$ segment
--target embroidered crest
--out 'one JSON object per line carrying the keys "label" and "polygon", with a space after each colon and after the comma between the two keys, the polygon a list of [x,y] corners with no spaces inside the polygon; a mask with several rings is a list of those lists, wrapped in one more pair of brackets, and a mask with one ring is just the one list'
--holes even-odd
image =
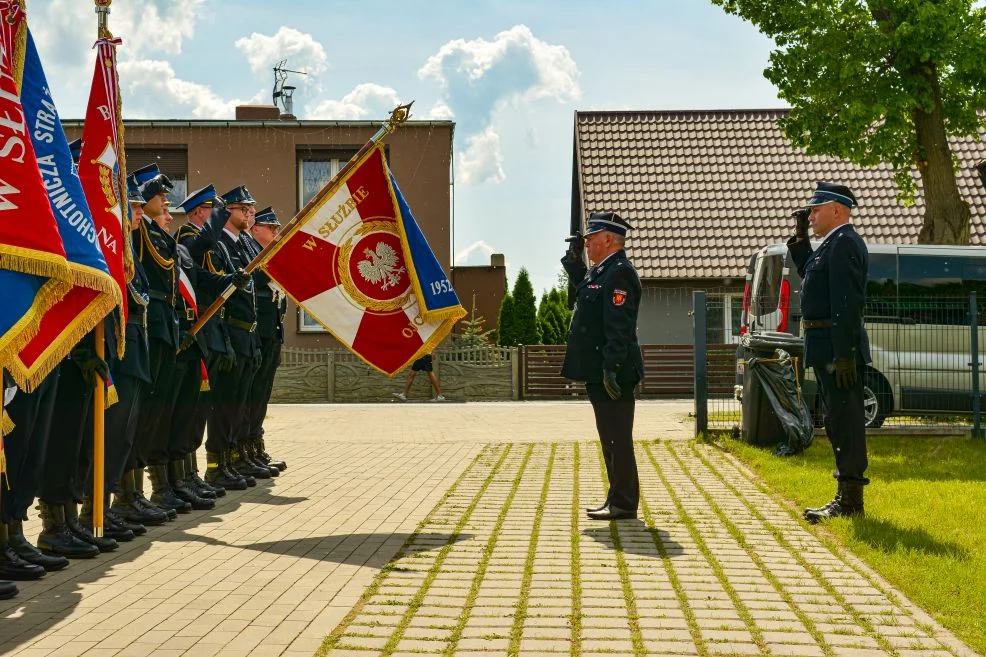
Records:
{"label": "embroidered crest", "polygon": [[615,289],[614,288],[612,301],[614,306],[622,306],[625,302],[627,298],[627,293],[625,290]]}
{"label": "embroidered crest", "polygon": [[599,289],[602,287],[601,284],[590,284],[586,286],[589,289]]}

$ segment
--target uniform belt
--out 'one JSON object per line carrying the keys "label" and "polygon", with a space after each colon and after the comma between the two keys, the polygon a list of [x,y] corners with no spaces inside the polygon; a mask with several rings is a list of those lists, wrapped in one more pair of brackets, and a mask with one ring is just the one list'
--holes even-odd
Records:
{"label": "uniform belt", "polygon": [[174,306],[174,298],[173,294],[169,294],[156,290],[151,289],[148,293],[150,298],[153,299],[166,302],[170,305]]}
{"label": "uniform belt", "polygon": [[186,320],[193,323],[196,319],[195,309],[191,307],[186,307],[185,312]]}
{"label": "uniform belt", "polygon": [[804,330],[809,329],[826,328],[834,325],[832,319],[813,319],[815,320],[802,319],[801,324],[801,328]]}
{"label": "uniform belt", "polygon": [[243,321],[230,317],[226,318],[227,324],[233,327],[249,332],[255,332],[257,325],[256,321],[251,323]]}

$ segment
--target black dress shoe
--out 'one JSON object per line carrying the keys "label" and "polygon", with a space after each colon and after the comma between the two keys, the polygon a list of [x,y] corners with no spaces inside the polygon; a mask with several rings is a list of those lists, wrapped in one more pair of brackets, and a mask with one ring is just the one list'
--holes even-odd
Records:
{"label": "black dress shoe", "polygon": [[591,511],[587,513],[588,517],[594,520],[607,520],[630,519],[636,518],[636,510],[631,510],[623,509],[613,505],[609,505],[598,511]]}
{"label": "black dress shoe", "polygon": [[590,508],[588,507],[585,509],[587,513],[593,513],[601,511],[607,507],[609,503],[606,501],[601,504],[595,507]]}
{"label": "black dress shoe", "polygon": [[13,582],[5,581],[0,581],[0,600],[4,600],[12,598],[18,594],[18,590],[16,586]]}
{"label": "black dress shoe", "polygon": [[0,578],[7,580],[27,581],[40,579],[46,572],[42,566],[31,563],[20,557],[10,546],[6,546],[3,550],[0,550]]}

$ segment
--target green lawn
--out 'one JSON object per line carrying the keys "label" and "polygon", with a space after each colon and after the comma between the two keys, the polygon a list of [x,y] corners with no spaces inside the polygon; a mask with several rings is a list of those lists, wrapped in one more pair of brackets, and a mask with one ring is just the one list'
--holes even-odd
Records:
{"label": "green lawn", "polygon": [[[868,437],[871,485],[866,488],[866,518],[833,520],[824,525],[838,543],[852,551],[974,649],[986,654],[986,467],[986,441],[964,438],[878,436]],[[819,438],[803,456],[777,458],[769,452],[725,437],[717,442],[757,471],[771,487],[800,506],[819,506],[833,497],[836,484],[831,475],[833,460],[831,446],[825,438]]]}

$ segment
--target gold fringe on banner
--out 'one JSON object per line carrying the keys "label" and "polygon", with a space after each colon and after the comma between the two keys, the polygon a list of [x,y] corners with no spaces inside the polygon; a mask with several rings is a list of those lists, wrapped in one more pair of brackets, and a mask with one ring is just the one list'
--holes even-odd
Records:
{"label": "gold fringe on banner", "polygon": [[29,392],[42,382],[80,340],[96,326],[114,308],[119,305],[121,296],[119,288],[113,278],[104,272],[79,264],[69,263],[75,285],[98,292],[97,296],[86,306],[44,350],[35,362],[29,366],[16,353],[10,362],[9,371],[22,390]]}

